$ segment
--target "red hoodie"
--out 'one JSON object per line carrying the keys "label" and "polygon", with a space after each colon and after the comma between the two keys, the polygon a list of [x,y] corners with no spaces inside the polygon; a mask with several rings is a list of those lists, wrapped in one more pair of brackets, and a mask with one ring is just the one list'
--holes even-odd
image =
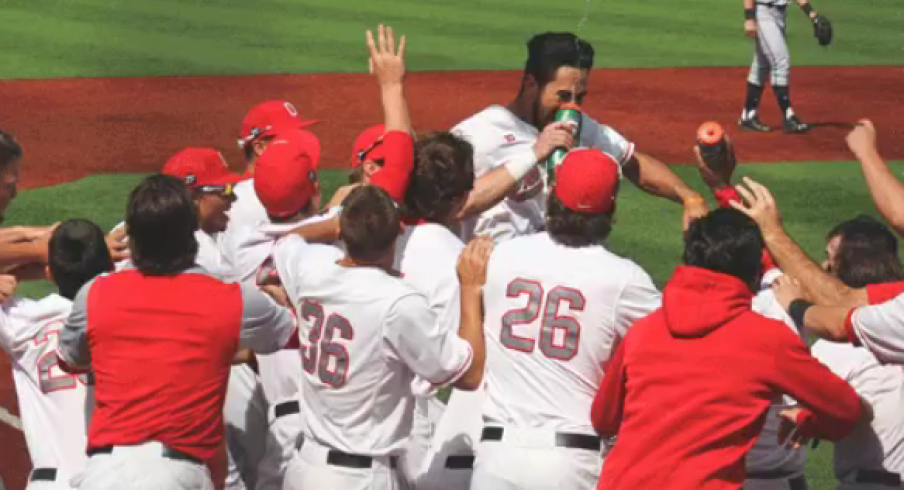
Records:
{"label": "red hoodie", "polygon": [[771,400],[784,392],[817,414],[810,422],[821,437],[836,440],[847,435],[859,422],[863,409],[854,390],[810,355],[807,346],[786,325],[751,312],[752,292],[737,278],[694,267],[680,266],[664,290],[663,307],[633,325],[611,359],[591,411],[592,424],[602,436],[618,436],[613,448],[606,457],[598,488],[635,490],[654,489],[740,489],[745,478],[744,457],[761,431]]}

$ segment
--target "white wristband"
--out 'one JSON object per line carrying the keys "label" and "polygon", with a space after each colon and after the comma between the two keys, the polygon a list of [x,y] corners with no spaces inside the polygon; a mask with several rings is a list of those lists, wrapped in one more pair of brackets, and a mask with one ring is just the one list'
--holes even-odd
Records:
{"label": "white wristband", "polygon": [[532,150],[529,150],[514,156],[505,162],[503,165],[513,178],[517,181],[519,181],[527,175],[538,163],[536,156]]}

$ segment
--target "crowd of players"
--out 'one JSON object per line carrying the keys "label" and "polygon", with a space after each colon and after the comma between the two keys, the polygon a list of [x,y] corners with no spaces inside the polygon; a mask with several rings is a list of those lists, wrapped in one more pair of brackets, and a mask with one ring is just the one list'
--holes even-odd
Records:
{"label": "crowd of players", "polygon": [[[0,228],[0,342],[10,356],[32,468],[28,489],[213,489],[209,466],[224,445],[230,471],[219,485],[229,489],[591,489],[796,489],[807,488],[804,467],[809,440],[835,440],[835,474],[842,489],[900,488],[904,462],[904,286],[895,236],[884,223],[863,216],[841,223],[827,234],[826,262],[817,266],[784,231],[774,199],[765,187],[748,179],[733,188],[734,156],[714,167],[698,158],[701,176],[720,204],[716,211],[658,160],[642,153],[610,127],[584,116],[579,136],[553,118],[560,104],[582,102],[594,56],[590,45],[570,34],[546,33],[530,39],[523,81],[511,104],[491,106],[446,132],[414,134],[404,98],[405,42],[383,26],[367,36],[371,70],[380,87],[385,122],[366,131],[355,141],[349,182],[324,205],[316,173],[321,151],[312,125],[288,101],[272,100],[253,107],[243,122],[239,142],[246,156],[244,174],[233,174],[215,149],[185,148],[130,193],[124,223],[106,235],[90,220],[72,219],[51,227]],[[682,204],[685,234],[682,261],[661,293],[641,266],[608,251],[604,244],[613,227],[619,186],[625,178],[648,193]],[[847,136],[881,214],[898,232],[904,231],[904,190],[877,153],[874,127],[864,120]],[[0,132],[0,210],[14,198],[22,151],[10,134]],[[59,291],[36,302],[15,296],[16,282],[47,275]],[[540,165],[556,148],[571,150],[549,176]],[[804,334],[825,338],[808,349]],[[448,405],[437,399],[450,386]]]}

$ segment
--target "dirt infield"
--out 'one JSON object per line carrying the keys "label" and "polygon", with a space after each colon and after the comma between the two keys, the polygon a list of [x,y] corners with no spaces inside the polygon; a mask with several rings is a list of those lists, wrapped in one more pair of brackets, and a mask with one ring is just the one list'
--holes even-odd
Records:
{"label": "dirt infield", "polygon": [[[324,167],[344,167],[349,160],[352,141],[359,131],[382,119],[375,83],[365,74],[173,78],[93,79],[0,82],[0,128],[13,132],[26,149],[23,183],[25,187],[51,185],[102,172],[158,171],[167,157],[184,146],[211,146],[221,149],[234,168],[240,167],[241,155],[235,143],[243,114],[254,104],[272,97],[293,101],[304,117],[322,120],[314,129],[323,143]],[[904,159],[904,130],[894,113],[904,80],[904,68],[835,68],[796,68],[793,73],[793,101],[803,120],[821,125],[806,135],[737,133],[734,125],[743,102],[745,68],[703,69],[598,70],[593,73],[586,111],[636,141],[640,149],[671,163],[688,163],[696,127],[704,120],[716,120],[726,125],[735,137],[743,161],[850,160],[843,138],[845,124],[867,116],[880,127],[880,149],[887,158]],[[415,126],[420,129],[445,129],[491,103],[504,103],[513,96],[519,82],[518,72],[418,72],[409,76],[408,95]],[[9,490],[24,488],[29,463],[21,433],[0,422],[0,471]],[[17,413],[8,359],[0,354],[0,407]],[[778,111],[770,93],[764,97],[762,117],[767,124],[779,121]]]}
{"label": "dirt infield", "polygon": [[[381,119],[377,90],[370,76],[355,74],[220,77],[49,80],[0,82],[0,128],[13,132],[25,146],[28,162],[23,177],[25,187],[49,185],[100,172],[157,171],[168,156],[188,144],[220,148],[234,167],[240,167],[240,155],[235,143],[243,113],[254,104],[271,97],[292,100],[303,115],[323,121],[314,129],[324,144],[324,166],[341,167],[348,162],[352,140],[359,131]],[[587,112],[638,142],[639,148],[670,163],[687,163],[696,125],[705,120],[716,120],[733,129],[743,100],[745,68],[700,69],[596,70],[591,78],[591,93],[586,104]],[[742,158],[749,161],[823,160],[850,159],[843,142],[844,130],[836,124],[871,117],[881,130],[881,149],[889,158],[904,158],[904,131],[895,119],[892,102],[904,84],[904,67],[834,68],[796,68],[793,73],[792,97],[799,113],[807,122],[827,124],[804,136],[742,134],[737,137]],[[418,72],[410,75],[408,94],[415,125],[421,129],[445,129],[488,104],[508,101],[518,86],[519,72]],[[763,121],[777,123],[779,112],[769,92],[763,100]]]}

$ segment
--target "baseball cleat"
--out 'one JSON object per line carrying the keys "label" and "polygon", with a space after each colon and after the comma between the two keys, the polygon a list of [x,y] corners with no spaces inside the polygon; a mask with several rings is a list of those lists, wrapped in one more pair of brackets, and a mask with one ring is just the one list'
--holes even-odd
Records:
{"label": "baseball cleat", "polygon": [[811,126],[801,121],[795,116],[792,116],[784,120],[783,127],[784,133],[805,133],[811,129]]}
{"label": "baseball cleat", "polygon": [[755,116],[748,118],[741,118],[738,123],[742,131],[763,132],[770,132],[771,128],[760,121],[757,116]]}

